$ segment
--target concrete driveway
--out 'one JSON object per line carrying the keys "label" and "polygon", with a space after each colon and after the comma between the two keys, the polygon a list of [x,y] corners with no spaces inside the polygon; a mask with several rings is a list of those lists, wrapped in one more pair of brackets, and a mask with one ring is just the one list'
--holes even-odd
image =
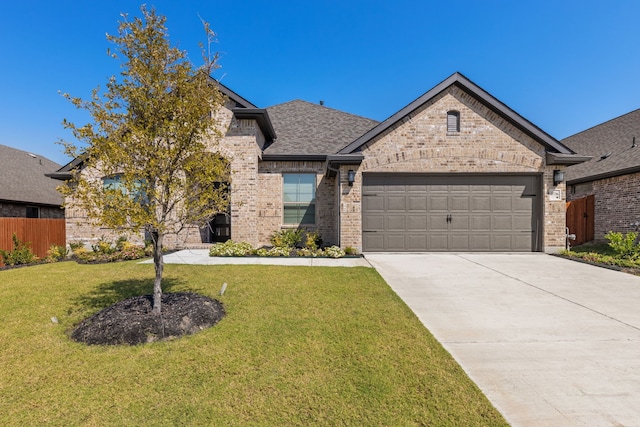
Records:
{"label": "concrete driveway", "polygon": [[497,408],[512,426],[640,426],[640,277],[566,260],[543,254],[380,254],[368,253],[366,258],[457,361]]}

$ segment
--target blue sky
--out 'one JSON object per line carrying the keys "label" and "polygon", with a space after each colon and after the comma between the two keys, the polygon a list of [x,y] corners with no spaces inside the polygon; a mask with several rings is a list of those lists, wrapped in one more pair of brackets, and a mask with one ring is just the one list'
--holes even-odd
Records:
{"label": "blue sky", "polygon": [[[200,62],[199,42],[205,39],[199,16],[210,22],[218,37],[216,48],[221,54],[221,67],[213,76],[261,108],[295,99],[317,102],[324,99],[326,106],[382,121],[457,70],[552,136],[561,139],[640,107],[640,4],[637,0],[603,1],[492,1],[369,0],[309,1],[219,1],[159,0],[146,2],[166,17],[171,42],[188,51],[196,64]],[[0,143],[39,154],[64,165],[69,160],[55,141],[72,137],[60,124],[65,117],[82,125],[89,119],[59,95],[60,91],[87,98],[94,87],[105,84],[109,76],[119,73],[119,62],[108,57],[105,33],[116,33],[121,11],[137,16],[140,3],[129,1],[43,1],[13,0],[0,5],[0,45],[3,53],[0,69]]]}

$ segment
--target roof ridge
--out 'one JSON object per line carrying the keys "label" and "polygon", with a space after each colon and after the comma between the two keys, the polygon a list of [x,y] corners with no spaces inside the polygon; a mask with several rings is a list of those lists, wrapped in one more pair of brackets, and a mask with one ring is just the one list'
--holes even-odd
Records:
{"label": "roof ridge", "polygon": [[367,120],[378,123],[380,122],[378,120],[369,118],[364,116],[352,113],[325,105],[312,102],[298,98],[278,104],[267,107],[267,109],[293,103],[296,102],[300,102],[311,106],[333,111],[343,114]]}
{"label": "roof ridge", "polygon": [[634,113],[640,112],[640,108],[639,108],[626,113],[625,113],[613,118],[592,126],[586,129],[566,137],[561,140],[562,141],[569,139],[602,126],[614,121],[618,120],[626,116],[630,115]]}

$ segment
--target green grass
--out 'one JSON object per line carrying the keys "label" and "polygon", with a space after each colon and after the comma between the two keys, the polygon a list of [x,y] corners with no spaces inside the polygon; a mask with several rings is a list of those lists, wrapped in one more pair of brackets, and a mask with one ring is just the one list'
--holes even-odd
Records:
{"label": "green grass", "polygon": [[0,271],[0,426],[20,425],[107,426],[169,425],[272,426],[294,425],[439,426],[508,425],[450,356],[373,269],[260,266],[165,266],[165,292],[193,291],[215,298],[223,282],[229,283],[222,300],[228,315],[213,328],[173,341],[133,347],[84,346],[69,339],[69,332],[75,324],[98,310],[133,295],[151,293],[153,266],[128,262],[98,265],[80,265],[70,262]]}
{"label": "green grass", "polygon": [[603,243],[598,243],[594,244],[586,244],[574,247],[567,251],[562,251],[561,255],[572,259],[578,259],[589,263],[622,268],[625,271],[635,274],[640,274],[640,259],[635,256],[630,258],[622,256],[615,251],[609,244]]}

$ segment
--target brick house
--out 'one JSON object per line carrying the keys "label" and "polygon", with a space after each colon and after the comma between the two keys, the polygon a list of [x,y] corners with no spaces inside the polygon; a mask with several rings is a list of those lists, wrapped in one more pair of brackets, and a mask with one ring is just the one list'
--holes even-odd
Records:
{"label": "brick house", "polygon": [[[308,102],[297,100],[261,109],[220,84],[229,101],[218,117],[225,135],[216,148],[231,161],[232,195],[229,215],[213,220],[210,233],[192,228],[177,236],[169,245],[192,246],[229,237],[235,241],[246,241],[255,246],[267,245],[271,234],[283,228],[305,228],[319,231],[325,243],[355,248],[360,251],[552,251],[565,246],[565,183],[557,180],[557,171],[586,160],[522,117],[459,73],[455,73],[381,123]],[[69,240],[91,240],[108,233],[89,226],[82,213],[67,209],[67,234]],[[75,160],[52,175],[63,180],[80,161]]]}
{"label": "brick house", "polygon": [[640,108],[564,139],[562,143],[578,153],[593,157],[589,161],[569,167],[566,174],[566,180],[568,188],[567,201],[574,201],[593,196],[593,216],[587,219],[592,222],[594,241],[604,241],[604,235],[610,231],[627,232],[637,230],[636,222],[640,221],[640,206],[639,202],[640,186]]}
{"label": "brick house", "polygon": [[46,177],[45,173],[60,168],[58,164],[44,157],[28,152],[3,145],[0,145],[0,200],[0,217],[27,218],[64,218],[64,211],[61,207],[64,199],[55,189],[59,182]]}

